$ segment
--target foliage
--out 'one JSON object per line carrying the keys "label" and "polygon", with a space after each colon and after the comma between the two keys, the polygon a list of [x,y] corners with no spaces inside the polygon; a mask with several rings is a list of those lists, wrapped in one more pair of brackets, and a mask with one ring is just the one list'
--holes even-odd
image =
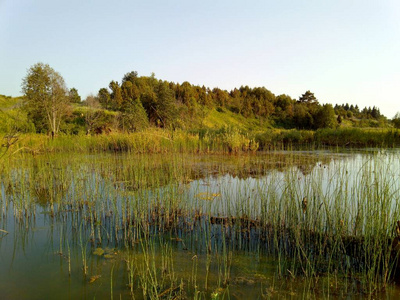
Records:
{"label": "foliage", "polygon": [[119,116],[119,127],[124,131],[132,132],[142,130],[148,127],[149,123],[147,115],[145,110],[141,102],[137,99],[130,104],[126,107],[124,111]]}
{"label": "foliage", "polygon": [[175,100],[173,91],[169,87],[168,83],[160,81],[155,89],[156,95],[156,100],[154,104],[150,109],[154,110],[154,114],[153,121],[157,126],[166,128],[173,125],[177,117],[177,109],[174,102]]}
{"label": "foliage", "polygon": [[338,121],[335,115],[334,109],[333,108],[331,104],[326,104],[321,107],[318,110],[316,114],[315,121],[315,127],[318,128],[334,128],[338,125]]}
{"label": "foliage", "polygon": [[35,128],[34,124],[29,119],[26,112],[21,110],[20,108],[22,100],[21,98],[14,98],[0,95],[0,132],[5,133],[16,132],[25,133],[34,132]]}
{"label": "foliage", "polygon": [[86,134],[88,135],[105,133],[110,132],[117,129],[116,121],[118,116],[118,113],[110,111],[100,108],[93,107],[89,105],[81,106],[74,109],[71,114],[66,120],[66,125],[63,126],[63,132],[70,134]]}
{"label": "foliage", "polygon": [[49,132],[54,136],[59,132],[61,122],[65,117],[68,114],[70,106],[65,83],[60,74],[53,69],[48,64],[38,63],[29,68],[26,76],[23,80],[22,86],[22,90],[25,96],[24,99],[24,107],[32,121],[34,122],[36,129],[40,131],[45,130]]}
{"label": "foliage", "polygon": [[400,112],[397,112],[395,116],[393,117],[392,122],[394,127],[399,129],[400,127]]}
{"label": "foliage", "polygon": [[[124,75],[121,86],[117,81],[111,81],[109,85],[110,92],[105,88],[100,89],[97,97],[103,108],[124,112],[122,120],[136,119],[129,115],[136,110],[131,109],[137,100],[141,103],[146,112],[149,125],[166,128],[182,128],[221,127],[224,122],[214,119],[214,124],[210,124],[209,119],[210,112],[220,112],[220,117],[224,118],[223,113],[232,112],[237,120],[243,118],[257,121],[264,129],[271,126],[312,130],[320,128],[333,128],[338,126],[338,120],[351,119],[355,116],[360,118],[357,124],[361,126],[376,126],[375,123],[359,122],[366,118],[373,120],[379,120],[378,126],[385,126],[385,122],[377,108],[366,108],[361,112],[358,107],[347,105],[342,107],[321,105],[314,94],[309,90],[299,97],[298,101],[294,100],[289,96],[284,94],[276,96],[270,91],[264,87],[255,87],[243,86],[234,89],[229,92],[218,88],[210,89],[203,86],[191,85],[188,81],[181,84],[159,80],[153,75],[149,77],[139,76],[135,70]],[[130,130],[136,130],[134,125]],[[127,126],[122,126],[125,131]],[[244,127],[236,124],[235,126]]]}
{"label": "foliage", "polygon": [[318,103],[318,101],[314,94],[308,90],[299,98],[299,102],[302,103],[312,104],[313,103]]}
{"label": "foliage", "polygon": [[98,93],[98,95],[97,97],[99,102],[102,106],[103,108],[107,109],[111,109],[111,96],[107,89],[105,88],[101,88]]}
{"label": "foliage", "polygon": [[79,103],[81,102],[81,98],[76,88],[71,88],[69,91],[68,95],[70,103]]}
{"label": "foliage", "polygon": [[[23,91],[25,92],[24,111],[21,115],[17,107],[13,113],[20,115],[25,125],[18,125],[25,133],[33,128],[25,123],[34,123],[36,132],[47,132],[82,133],[91,134],[118,130],[126,132],[133,132],[143,130],[149,127],[155,127],[175,130],[180,129],[191,130],[218,130],[225,127],[230,127],[241,132],[246,131],[254,136],[271,128],[306,130],[316,130],[322,128],[351,127],[388,127],[387,121],[376,107],[360,109],[356,106],[347,104],[340,105],[320,104],[314,94],[309,90],[302,94],[297,101],[284,94],[276,96],[264,87],[256,87],[242,86],[229,91],[218,88],[209,88],[193,85],[186,81],[180,84],[157,79],[154,74],[150,76],[139,76],[136,71],[127,72],[120,82],[112,80],[107,87],[101,88],[96,95],[81,101],[77,90],[73,87],[67,92],[62,76],[46,65],[39,63],[31,67],[23,81]],[[293,136],[287,136],[286,141],[303,141],[302,137],[295,138],[297,131],[292,131]],[[396,127],[396,119],[391,122]],[[75,106],[71,110],[70,102]]]}

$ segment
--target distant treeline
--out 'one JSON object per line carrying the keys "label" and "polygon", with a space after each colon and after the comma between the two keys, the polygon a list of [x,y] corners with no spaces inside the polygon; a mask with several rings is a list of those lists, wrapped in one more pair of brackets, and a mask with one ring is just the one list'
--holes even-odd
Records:
{"label": "distant treeline", "polygon": [[382,115],[377,107],[361,109],[357,106],[346,104],[339,105],[321,104],[311,91],[307,91],[296,100],[285,94],[276,95],[264,87],[256,87],[242,86],[229,91],[190,84],[189,82],[177,83],[160,80],[153,76],[140,76],[134,71],[125,74],[120,82],[112,80],[108,87],[101,88],[96,95],[91,95],[82,100],[76,88],[67,89],[63,77],[48,65],[39,62],[30,68],[22,83],[23,97],[15,98],[0,96],[0,132],[47,133],[54,136],[60,133],[71,134],[96,134],[114,132],[137,132],[150,127],[172,130],[178,129],[201,132],[205,130],[220,130],[229,127],[239,130],[243,133],[250,132],[259,133],[272,128],[279,129],[314,130],[326,128],[333,129],[340,127],[400,127],[400,115],[390,122]]}
{"label": "distant treeline", "polygon": [[154,77],[138,76],[137,72],[129,72],[123,78],[121,84],[116,81],[111,81],[108,88],[101,88],[94,99],[105,109],[122,113],[120,117],[123,129],[130,130],[140,129],[149,125],[160,127],[200,126],[207,110],[214,109],[221,111],[226,110],[245,117],[268,121],[273,127],[302,129],[335,128],[345,119],[357,119],[374,120],[375,124],[386,121],[377,107],[361,109],[347,105],[336,105],[334,109],[331,104],[321,105],[313,93],[308,90],[297,99],[293,99],[289,96],[284,94],[277,96],[264,87],[258,87],[252,88],[245,86],[228,91],[217,88],[212,89],[201,86],[192,85],[188,82],[178,83],[159,80]]}

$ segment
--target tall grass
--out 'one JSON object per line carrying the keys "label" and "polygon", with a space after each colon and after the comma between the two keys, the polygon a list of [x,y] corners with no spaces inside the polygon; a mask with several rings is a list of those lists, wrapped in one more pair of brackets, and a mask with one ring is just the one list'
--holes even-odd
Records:
{"label": "tall grass", "polygon": [[20,137],[17,147],[18,151],[30,152],[36,154],[50,152],[79,152],[83,153],[112,152],[151,153],[183,152],[192,153],[200,153],[219,152],[232,153],[255,151],[258,149],[258,145],[253,138],[234,129],[223,130],[217,134],[210,132],[203,134],[178,130],[174,131],[161,130],[157,129],[147,129],[149,130],[133,133],[115,133],[91,136],[77,135],[78,136],[61,135],[54,139],[50,139],[47,135],[24,135]]}
{"label": "tall grass", "polygon": [[118,152],[127,152],[135,154],[145,153],[253,153],[260,150],[295,149],[303,148],[312,149],[323,147],[395,147],[400,145],[400,131],[396,129],[341,128],[335,129],[321,129],[314,131],[293,129],[289,130],[277,129],[268,129],[262,132],[244,132],[229,126],[214,130],[208,129],[187,131],[181,130],[172,131],[153,128],[133,133],[123,133],[117,132],[106,134],[90,136],[86,135],[61,135],[54,139],[45,135],[33,134],[20,135],[18,141],[8,152],[12,154],[18,152],[26,152],[35,155],[43,153],[56,152],[63,153],[68,152],[81,153]]}

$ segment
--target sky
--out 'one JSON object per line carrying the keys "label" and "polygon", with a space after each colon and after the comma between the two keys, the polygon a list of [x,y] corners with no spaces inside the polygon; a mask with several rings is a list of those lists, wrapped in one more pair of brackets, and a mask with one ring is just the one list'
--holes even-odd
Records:
{"label": "sky", "polygon": [[180,83],[187,81],[193,84],[212,88],[217,87],[228,90],[245,85],[252,87],[264,86],[276,95],[286,94],[297,100],[306,90],[312,91],[321,103],[349,103],[361,107],[376,106],[387,118],[392,118],[400,107],[400,1],[396,0],[308,0],[253,1],[183,0],[110,1],[72,0],[0,0],[0,95],[21,96],[21,83],[29,68],[37,62],[47,63],[64,78],[68,88],[76,88],[83,99],[90,94],[96,94],[100,88],[107,87],[112,80],[121,81],[124,74],[136,70],[140,76],[148,76],[154,72],[157,78]]}

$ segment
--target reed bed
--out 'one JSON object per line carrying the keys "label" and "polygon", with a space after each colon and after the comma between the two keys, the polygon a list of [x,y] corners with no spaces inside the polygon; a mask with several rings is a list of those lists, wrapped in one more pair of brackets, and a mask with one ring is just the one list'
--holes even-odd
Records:
{"label": "reed bed", "polygon": [[[308,297],[327,296],[378,295],[389,288],[398,275],[397,263],[400,235],[397,217],[399,213],[398,152],[374,151],[367,155],[354,154],[348,155],[319,152],[277,152],[258,155],[253,154],[231,157],[174,153],[159,155],[121,154],[71,155],[61,153],[44,157],[23,152],[2,161],[1,178],[0,224],[4,223],[6,232],[10,219],[16,224],[12,229],[16,240],[26,241],[33,238],[32,230],[41,218],[52,224],[51,243],[64,262],[69,276],[82,276],[87,285],[107,278],[110,296],[150,299],[220,299],[234,297],[241,298],[241,289],[250,288],[256,297],[269,297],[286,290]],[[94,260],[108,261],[110,266],[100,279]],[[254,268],[248,272],[238,266],[249,258]]]}
{"label": "reed bed", "polygon": [[233,129],[225,129],[217,133],[209,132],[201,134],[196,132],[190,132],[179,130],[170,131],[152,128],[147,130],[133,133],[125,133],[117,132],[92,136],[88,135],[78,135],[74,136],[66,135],[61,135],[54,139],[52,139],[45,135],[33,134],[25,135],[21,135],[15,148],[19,151],[30,152],[35,154],[53,152],[97,153],[102,152],[127,152],[136,154],[147,153],[231,153],[254,152],[258,150],[258,146],[253,137]]}
{"label": "reed bed", "polygon": [[271,129],[261,132],[243,132],[234,128],[226,127],[218,129],[207,129],[190,131],[178,130],[165,130],[154,128],[132,133],[113,132],[109,134],[93,135],[61,135],[54,139],[46,135],[34,134],[11,136],[7,135],[4,145],[12,146],[8,153],[25,152],[37,155],[47,153],[93,153],[110,152],[115,153],[124,152],[133,154],[176,153],[218,154],[225,153],[233,154],[254,153],[261,150],[273,151],[278,149],[293,150],[309,149],[307,150],[323,149],[327,147],[396,147],[400,145],[400,131],[395,129],[342,128],[332,129],[320,129],[316,131],[291,129],[292,130],[276,129]]}

